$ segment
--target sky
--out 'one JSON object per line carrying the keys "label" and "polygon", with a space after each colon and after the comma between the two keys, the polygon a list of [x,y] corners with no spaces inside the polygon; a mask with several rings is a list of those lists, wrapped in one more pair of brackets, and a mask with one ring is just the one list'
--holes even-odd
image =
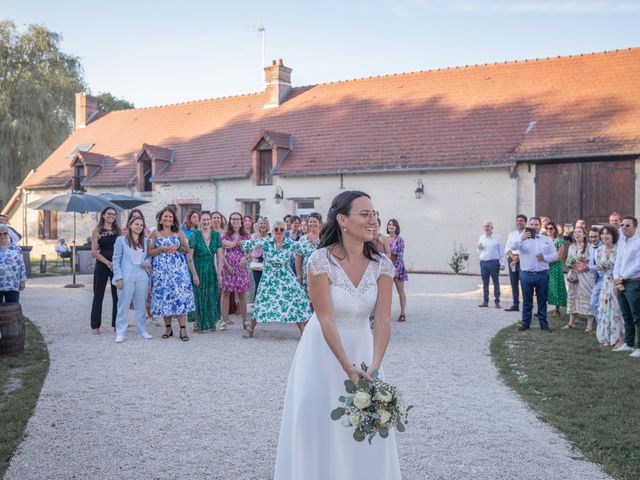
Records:
{"label": "sky", "polygon": [[249,28],[261,25],[265,28],[266,62],[280,57],[292,70],[292,84],[298,86],[365,77],[450,67],[640,47],[640,0],[533,1],[529,0],[373,0],[273,1],[122,0],[98,1],[88,0],[0,0],[0,19],[12,19],[21,31],[26,25],[37,23],[61,34],[63,51],[80,57],[91,93],[109,92],[143,107],[258,92],[262,90],[262,51],[260,34]]}

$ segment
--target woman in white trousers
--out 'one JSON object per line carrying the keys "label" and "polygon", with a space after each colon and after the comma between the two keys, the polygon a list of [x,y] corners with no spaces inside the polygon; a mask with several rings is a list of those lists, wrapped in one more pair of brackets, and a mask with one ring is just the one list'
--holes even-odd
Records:
{"label": "woman in white trousers", "polygon": [[134,217],[129,220],[127,235],[119,236],[115,243],[113,258],[113,284],[118,288],[118,299],[116,323],[116,343],[122,343],[125,339],[128,326],[129,314],[129,307],[133,301],[134,313],[138,335],[145,339],[153,338],[146,330],[146,314],[145,307],[149,282],[149,276],[150,264],[148,263],[147,242],[144,235],[145,223],[143,219],[138,217]]}

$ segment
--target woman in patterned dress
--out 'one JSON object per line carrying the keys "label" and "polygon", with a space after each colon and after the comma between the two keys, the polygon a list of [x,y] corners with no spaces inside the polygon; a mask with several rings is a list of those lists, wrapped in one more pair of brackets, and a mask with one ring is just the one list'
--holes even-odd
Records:
{"label": "woman in patterned dress", "polygon": [[211,228],[211,212],[203,211],[200,215],[200,222],[199,229],[193,231],[189,239],[189,246],[191,250],[189,256],[190,268],[196,272],[193,276],[194,294],[197,314],[194,326],[194,333],[210,331],[215,331],[215,325],[220,319],[220,301],[218,273],[216,265],[222,265],[222,243],[220,234]]}
{"label": "woman in patterned dress", "polygon": [[295,270],[297,279],[302,285],[308,298],[307,270],[308,260],[310,256],[318,247],[320,243],[320,230],[322,226],[322,216],[316,212],[312,212],[307,219],[308,232],[300,238],[300,243],[308,243],[312,248],[307,248],[308,254],[303,255],[297,254],[295,256]]}
{"label": "woman in patterned dress", "polygon": [[315,250],[309,242],[304,243],[298,242],[285,238],[286,227],[284,221],[276,221],[273,227],[273,237],[242,241],[242,247],[246,253],[256,248],[262,249],[264,257],[264,264],[263,273],[255,300],[252,320],[243,337],[252,338],[257,322],[264,323],[296,323],[301,333],[304,331],[304,324],[312,314],[307,296],[295,277],[289,266],[289,260],[292,254],[309,255]]}
{"label": "woman in patterned dress", "polygon": [[404,282],[408,280],[408,276],[403,258],[405,246],[404,240],[400,236],[400,227],[397,219],[390,219],[387,225],[387,234],[390,240],[390,247],[391,259],[396,270],[395,283],[399,295],[400,305],[400,313],[397,322],[404,322],[406,319],[405,313],[406,303],[406,296],[404,288]]}
{"label": "woman in patterned dress", "polygon": [[[569,323],[561,328],[564,330],[575,328],[576,324],[577,316],[586,317],[587,321],[587,326],[585,331],[592,334],[593,328],[594,315],[591,305],[591,297],[595,282],[594,274],[588,270],[588,243],[585,229],[582,227],[576,227],[573,232],[573,236],[575,243],[571,244],[568,250],[568,256],[566,264],[570,271],[568,279],[568,305],[567,310],[570,315]],[[577,281],[570,281],[570,278],[577,278]]]}
{"label": "woman in patterned dress", "polygon": [[238,299],[239,309],[242,316],[244,326],[248,324],[247,313],[247,300],[246,295],[250,288],[247,265],[241,242],[245,240],[250,240],[251,236],[244,231],[243,218],[240,213],[235,212],[230,215],[228,225],[224,235],[222,237],[222,241],[224,249],[223,264],[221,271],[222,309],[222,320],[219,326],[219,330],[225,330],[230,323],[229,318],[229,300],[231,292],[235,293]]}
{"label": "woman in patterned dress", "polygon": [[557,260],[549,264],[549,278],[547,303],[556,307],[554,313],[557,317],[561,315],[560,307],[567,307],[567,293],[565,285],[563,266],[564,251],[565,249],[563,236],[560,235],[556,224],[551,222],[546,225],[546,233],[552,240],[556,249],[557,255]]}
{"label": "woman in patterned dress", "polygon": [[185,341],[189,340],[186,330],[186,318],[188,313],[195,310],[195,305],[190,274],[196,275],[195,269],[190,272],[186,256],[189,252],[189,248],[185,234],[179,228],[174,210],[170,207],[166,207],[157,214],[157,229],[150,234],[148,253],[153,258],[152,267],[152,313],[163,317],[166,329],[161,338],[167,339],[173,335],[171,324],[173,316],[177,316],[180,330],[179,335],[181,340]]}
{"label": "woman in patterned dress", "polygon": [[613,275],[613,269],[616,258],[616,246],[619,236],[617,231],[614,226],[607,224],[602,227],[599,232],[603,246],[597,250],[596,259],[596,269],[604,274],[600,294],[598,308],[596,337],[600,343],[606,346],[612,346],[616,348],[620,346],[624,343],[624,321],[621,314],[617,298]]}

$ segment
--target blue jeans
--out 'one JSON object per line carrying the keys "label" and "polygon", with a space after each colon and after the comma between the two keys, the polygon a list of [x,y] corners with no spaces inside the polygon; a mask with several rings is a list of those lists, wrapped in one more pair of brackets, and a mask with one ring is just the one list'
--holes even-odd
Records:
{"label": "blue jeans", "polygon": [[599,298],[602,286],[602,277],[598,276],[592,292],[590,303],[593,312],[594,318],[597,323],[598,319],[598,314]]}
{"label": "blue jeans", "polygon": [[512,291],[513,306],[519,307],[519,299],[520,277],[520,264],[519,262],[515,264],[516,268],[514,272],[511,269],[512,260],[508,257],[508,264],[510,283]]}
{"label": "blue jeans", "polygon": [[548,328],[547,317],[547,303],[549,276],[548,271],[536,272],[532,272],[520,271],[520,280],[522,288],[523,300],[522,321],[523,325],[530,326],[533,306],[533,296],[535,291],[538,307],[538,318],[541,329]]}
{"label": "blue jeans", "polygon": [[493,282],[494,290],[494,301],[497,305],[500,301],[499,271],[500,265],[499,260],[490,260],[484,261],[480,261],[481,276],[483,284],[483,301],[485,304],[489,304],[489,284],[490,278]]}
{"label": "blue jeans", "polygon": [[0,303],[18,303],[19,301],[19,296],[20,292],[18,291],[0,291]]}

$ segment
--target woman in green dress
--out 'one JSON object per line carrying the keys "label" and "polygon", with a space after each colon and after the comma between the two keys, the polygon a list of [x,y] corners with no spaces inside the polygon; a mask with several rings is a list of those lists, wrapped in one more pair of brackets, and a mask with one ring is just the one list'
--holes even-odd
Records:
{"label": "woman in green dress", "polygon": [[281,221],[276,221],[273,226],[273,237],[261,238],[242,241],[242,247],[246,253],[259,247],[263,252],[264,262],[263,272],[256,295],[251,323],[244,334],[244,338],[252,338],[257,323],[296,323],[302,334],[306,322],[312,314],[307,296],[303,288],[297,280],[289,265],[290,257],[295,254],[303,256],[311,254],[313,247],[308,243],[301,243],[285,238],[286,225]]}
{"label": "woman in green dress", "polygon": [[215,265],[222,265],[222,243],[220,234],[211,227],[212,223],[211,214],[205,211],[201,213],[199,229],[193,230],[189,238],[189,246],[191,250],[189,257],[189,261],[193,266],[196,273],[193,277],[194,293],[197,313],[194,328],[194,333],[202,333],[208,331],[214,331],[216,323],[220,320],[219,274]]}
{"label": "woman in green dress", "polygon": [[558,229],[555,223],[549,222],[545,228],[547,236],[551,237],[557,252],[557,260],[551,263],[549,267],[549,281],[547,303],[555,306],[554,316],[561,316],[560,307],[567,307],[567,293],[565,285],[563,266],[564,251],[565,247],[563,237],[558,233]]}

